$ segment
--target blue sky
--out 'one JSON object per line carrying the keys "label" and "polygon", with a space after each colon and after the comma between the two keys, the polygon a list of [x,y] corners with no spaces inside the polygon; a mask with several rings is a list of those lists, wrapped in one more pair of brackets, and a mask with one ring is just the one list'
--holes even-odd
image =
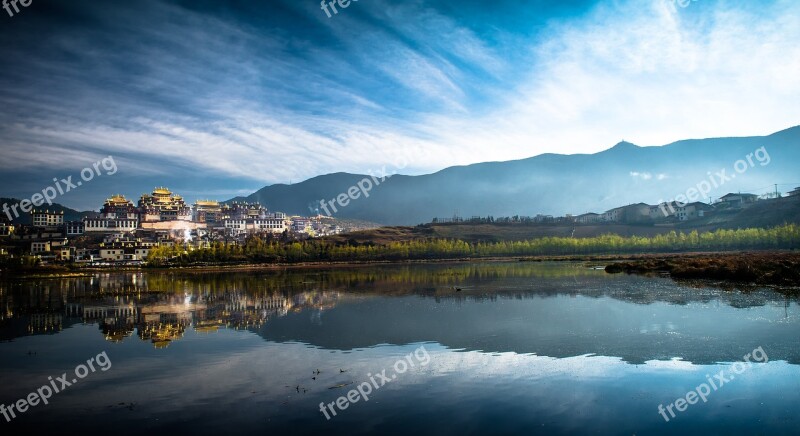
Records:
{"label": "blue sky", "polygon": [[270,184],[294,182],[334,171],[365,173],[404,160],[403,174],[422,174],[454,165],[529,157],[543,153],[589,153],[606,149],[623,139],[641,145],[661,145],[684,138],[765,135],[800,123],[800,3],[788,0],[752,2],[696,0],[683,7],[667,1],[413,1],[359,0],[329,19],[316,0],[258,1],[99,1],[36,0],[11,18],[0,9],[0,134],[2,195],[27,196],[103,157],[113,155],[121,171],[60,201],[72,207],[96,209],[111,189],[135,197],[156,185],[168,185],[191,200],[208,197],[223,200]]}

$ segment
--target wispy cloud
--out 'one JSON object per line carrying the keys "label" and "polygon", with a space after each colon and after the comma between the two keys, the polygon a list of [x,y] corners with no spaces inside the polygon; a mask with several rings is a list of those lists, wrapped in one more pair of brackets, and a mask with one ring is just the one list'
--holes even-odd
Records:
{"label": "wispy cloud", "polygon": [[[81,8],[82,26],[63,24],[50,28],[35,45],[14,44],[23,33],[3,30],[0,56],[12,66],[0,73],[0,142],[5,153],[0,168],[59,167],[73,161],[80,166],[96,155],[121,154],[132,167],[156,174],[172,172],[174,167],[200,169],[221,176],[246,177],[255,185],[303,179],[334,171],[361,172],[384,165],[395,150],[426,150],[405,171],[418,174],[457,164],[521,158],[547,152],[575,153],[599,151],[625,138],[642,145],[657,145],[688,137],[764,134],[796,124],[800,105],[800,5],[787,0],[753,3],[705,1],[677,11],[660,2],[602,2],[578,15],[553,15],[541,29],[520,28],[511,9],[483,27],[422,1],[398,3],[374,0],[329,20],[315,6],[289,2],[249,14],[224,5],[212,10],[182,7],[163,0],[126,14],[123,6]],[[631,171],[632,178],[663,180],[667,175]],[[48,22],[33,23],[31,29],[44,29]]]}

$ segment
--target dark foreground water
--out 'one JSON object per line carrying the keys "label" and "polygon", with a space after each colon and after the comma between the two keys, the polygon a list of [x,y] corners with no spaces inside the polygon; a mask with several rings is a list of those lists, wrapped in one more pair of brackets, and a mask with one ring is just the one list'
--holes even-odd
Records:
{"label": "dark foreground water", "polygon": [[354,434],[797,434],[800,424],[800,312],[797,299],[769,289],[720,288],[711,283],[677,284],[668,279],[605,274],[580,264],[500,263],[394,266],[217,274],[146,273],[100,274],[87,278],[0,283],[0,416],[0,434]]}

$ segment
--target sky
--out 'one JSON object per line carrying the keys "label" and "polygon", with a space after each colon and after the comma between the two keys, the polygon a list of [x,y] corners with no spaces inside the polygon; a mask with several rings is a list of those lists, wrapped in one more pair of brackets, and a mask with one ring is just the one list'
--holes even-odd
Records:
{"label": "sky", "polygon": [[656,146],[687,138],[766,135],[800,123],[800,3],[795,0],[757,1],[678,0],[602,1],[359,0],[325,13],[318,0],[189,0],[97,1],[35,0],[12,15],[0,9],[0,196],[26,197],[111,155],[120,171],[96,179],[58,202],[76,208],[97,209],[112,189],[135,198],[155,186],[168,185],[188,197],[224,200],[274,183],[295,183],[322,174],[338,172],[366,173],[394,165],[403,174],[426,174],[455,165],[526,158],[544,153],[595,153],[624,140],[643,146]]}

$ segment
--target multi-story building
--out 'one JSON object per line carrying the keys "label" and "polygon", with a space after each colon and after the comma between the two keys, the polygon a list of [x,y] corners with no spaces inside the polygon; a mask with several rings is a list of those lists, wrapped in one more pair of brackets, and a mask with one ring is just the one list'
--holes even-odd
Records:
{"label": "multi-story building", "polygon": [[158,187],[150,194],[143,194],[140,199],[138,205],[140,220],[143,222],[166,221],[192,221],[192,212],[191,207],[187,206],[185,202],[181,196],[172,193],[169,189],[162,187]]}
{"label": "multi-story building", "polygon": [[64,211],[59,212],[46,210],[31,210],[32,226],[39,228],[54,228],[63,226],[64,222]]}
{"label": "multi-story building", "polygon": [[115,262],[120,261],[141,261],[145,259],[152,248],[158,245],[158,242],[146,241],[140,238],[135,239],[123,234],[116,234],[105,238],[103,243],[100,244],[99,256],[102,260]]}
{"label": "multi-story building", "polygon": [[73,258],[75,253],[75,247],[68,247],[68,240],[59,238],[57,239],[43,240],[31,242],[31,254],[39,257],[43,259],[48,259],[62,261],[67,261]]}
{"label": "multi-story building", "polygon": [[282,233],[287,230],[286,216],[282,213],[277,213],[273,214],[268,214],[271,216],[255,219],[253,221],[253,232],[261,232]]}
{"label": "multi-story building", "polygon": [[619,222],[629,224],[644,222],[649,221],[651,213],[651,208],[648,204],[641,203],[610,209],[602,215],[602,221],[611,222]]}
{"label": "multi-story building", "polygon": [[287,230],[287,222],[286,215],[282,213],[273,213],[271,214],[264,214],[257,218],[223,219],[223,225],[226,232],[231,235],[236,236],[245,234],[262,233],[282,233]]}
{"label": "multi-story building", "polygon": [[[139,223],[137,210],[133,203],[122,195],[116,195],[107,199],[101,209],[99,217],[86,217],[83,221],[83,231],[88,233],[131,232],[137,229]],[[79,230],[76,227],[72,230]]]}
{"label": "multi-story building", "polygon": [[221,206],[221,217],[225,219],[239,220],[254,219],[267,216],[267,209],[258,203],[246,203],[232,202],[232,203]]}
{"label": "multi-story building", "polygon": [[11,236],[14,232],[15,231],[15,227],[12,223],[8,222],[1,218],[0,219],[0,237],[4,237]]}
{"label": "multi-story building", "polygon": [[654,206],[650,206],[649,213],[650,219],[654,221],[662,220],[670,217],[674,217],[677,211],[678,205],[675,201],[670,202],[664,202]]}
{"label": "multi-story building", "polygon": [[132,232],[136,230],[138,226],[138,220],[121,219],[97,218],[90,218],[86,217],[83,222],[85,233],[100,232],[100,233],[117,232]]}
{"label": "multi-story building", "polygon": [[52,246],[51,241],[36,241],[31,243],[31,253],[34,255],[51,252]]}
{"label": "multi-story building", "polygon": [[303,217],[296,216],[291,218],[291,231],[299,233],[313,233],[312,221],[311,219]]}
{"label": "multi-story building", "polygon": [[215,224],[222,219],[222,207],[218,201],[206,200],[198,200],[194,205],[194,222],[207,223],[211,225]]}
{"label": "multi-story building", "polygon": [[708,211],[713,210],[713,207],[707,204],[699,202],[695,202],[676,208],[676,217],[681,221],[687,221],[695,219],[704,217]]}
{"label": "multi-story building", "polygon": [[67,236],[77,236],[81,235],[85,233],[85,223],[82,221],[70,221],[65,223],[65,231]]}
{"label": "multi-story building", "polygon": [[123,219],[134,220],[138,219],[138,210],[130,200],[126,199],[124,195],[118,194],[106,200],[100,212],[103,217],[111,219]]}
{"label": "multi-story building", "polygon": [[602,218],[600,214],[594,213],[586,213],[575,217],[575,222],[584,224],[601,222]]}

